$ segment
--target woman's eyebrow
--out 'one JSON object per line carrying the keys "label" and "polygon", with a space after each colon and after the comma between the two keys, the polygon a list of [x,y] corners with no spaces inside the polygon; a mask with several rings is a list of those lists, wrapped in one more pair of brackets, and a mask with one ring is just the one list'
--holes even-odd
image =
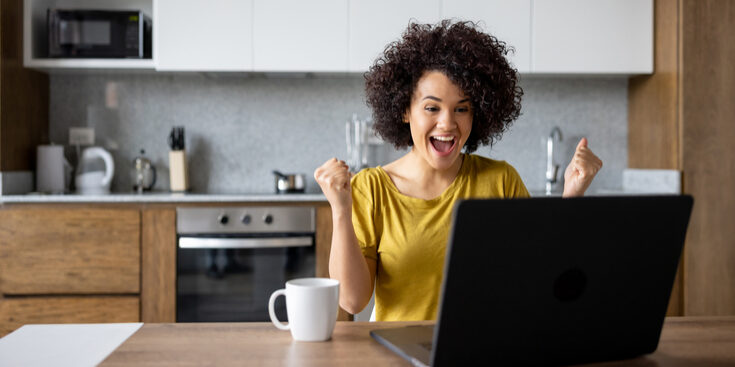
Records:
{"label": "woman's eyebrow", "polygon": [[[433,96],[430,95],[425,97],[421,100],[429,99],[434,100],[439,102],[443,102],[442,101],[440,98]],[[469,98],[465,98],[457,102],[457,103],[461,103],[466,102],[470,100]]]}

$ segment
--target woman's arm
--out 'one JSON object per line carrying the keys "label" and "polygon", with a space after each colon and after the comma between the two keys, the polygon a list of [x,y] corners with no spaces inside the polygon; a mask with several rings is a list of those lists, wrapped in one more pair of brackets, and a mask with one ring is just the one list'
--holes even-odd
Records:
{"label": "woman's arm", "polygon": [[350,181],[351,176],[347,164],[332,157],[315,171],[314,176],[330,204],[332,210],[333,230],[329,266],[330,277],[340,281],[340,306],[348,312],[354,314],[359,313],[369,301],[372,295],[376,271],[376,262],[363,256],[356,237],[352,221],[352,195]]}
{"label": "woman's arm", "polygon": [[340,306],[351,314],[359,313],[367,304],[372,296],[376,271],[376,261],[363,256],[356,237],[350,213],[340,213],[333,210],[333,226],[332,243],[329,264],[329,272],[331,277],[339,280],[341,284],[340,293]]}

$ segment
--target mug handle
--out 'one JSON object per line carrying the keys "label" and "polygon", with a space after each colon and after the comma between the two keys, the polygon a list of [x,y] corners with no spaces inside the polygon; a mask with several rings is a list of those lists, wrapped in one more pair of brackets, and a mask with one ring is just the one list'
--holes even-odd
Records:
{"label": "mug handle", "polygon": [[282,323],[277,317],[274,310],[275,302],[276,298],[281,295],[286,296],[285,289],[276,290],[270,297],[268,309],[269,311],[270,318],[272,322],[278,329],[285,330],[290,330],[290,325]]}

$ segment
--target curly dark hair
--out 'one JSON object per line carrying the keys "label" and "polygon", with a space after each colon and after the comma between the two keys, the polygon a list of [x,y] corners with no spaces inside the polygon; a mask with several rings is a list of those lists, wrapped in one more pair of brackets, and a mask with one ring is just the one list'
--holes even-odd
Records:
{"label": "curly dark hair", "polygon": [[403,123],[404,114],[410,106],[412,96],[419,80],[426,71],[441,71],[451,80],[470,98],[473,114],[472,129],[464,148],[467,153],[475,151],[480,144],[491,145],[498,140],[520,113],[523,91],[519,85],[517,71],[510,65],[505,56],[515,50],[493,36],[482,32],[475,22],[462,21],[454,23],[450,20],[445,20],[435,25],[410,23],[401,40],[388,44],[383,53],[365,75],[367,104],[372,108],[376,131],[385,140],[392,143],[397,149],[413,145],[409,124]]}

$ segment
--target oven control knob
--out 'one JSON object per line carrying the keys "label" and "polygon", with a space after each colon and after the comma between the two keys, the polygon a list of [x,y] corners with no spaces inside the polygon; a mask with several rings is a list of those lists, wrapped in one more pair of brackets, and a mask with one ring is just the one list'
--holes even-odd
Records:
{"label": "oven control knob", "polygon": [[266,224],[271,224],[273,222],[273,218],[272,215],[268,214],[263,218]]}
{"label": "oven control knob", "polygon": [[246,214],[242,217],[241,222],[246,225],[247,225],[251,223],[251,216],[248,214]]}
{"label": "oven control knob", "polygon": [[226,225],[229,221],[229,217],[225,214],[221,214],[218,218],[219,223],[222,225]]}

